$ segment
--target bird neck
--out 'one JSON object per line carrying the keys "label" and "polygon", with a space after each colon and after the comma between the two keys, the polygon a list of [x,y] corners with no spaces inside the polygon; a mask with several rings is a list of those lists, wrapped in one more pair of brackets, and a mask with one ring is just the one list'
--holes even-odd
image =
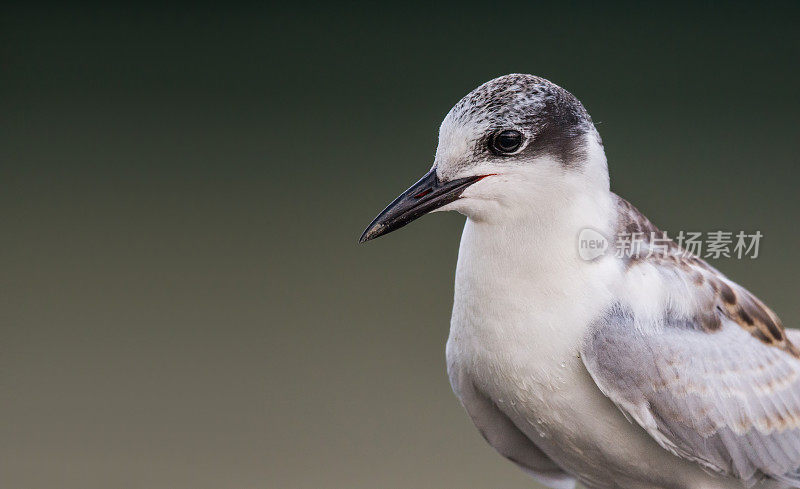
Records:
{"label": "bird neck", "polygon": [[585,191],[566,200],[545,202],[539,200],[537,208],[527,213],[516,213],[503,219],[477,221],[468,218],[462,237],[456,278],[471,287],[502,290],[509,287],[526,288],[546,294],[555,293],[566,296],[577,293],[597,274],[605,274],[608,260],[584,261],[578,253],[578,237],[583,229],[592,229],[606,236],[610,236],[616,220],[613,194],[605,188],[600,187],[592,191]]}
{"label": "bird neck", "polygon": [[[619,276],[620,268],[612,256],[594,261],[583,261],[578,254],[578,235],[584,226],[607,232],[614,220],[611,216],[613,207],[612,193],[604,191],[574,199],[570,204],[511,221],[476,221],[468,218],[462,237],[456,274],[453,312],[450,335],[452,344],[467,342],[483,352],[507,352],[516,348],[527,349],[534,345],[544,358],[555,358],[559,364],[573,359],[586,325],[602,306],[612,300],[610,284]],[[544,377],[550,378],[547,368],[543,367]]]}

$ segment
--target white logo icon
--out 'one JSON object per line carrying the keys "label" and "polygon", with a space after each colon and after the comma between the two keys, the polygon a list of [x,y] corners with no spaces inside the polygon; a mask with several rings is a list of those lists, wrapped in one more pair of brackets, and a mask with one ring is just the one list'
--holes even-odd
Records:
{"label": "white logo icon", "polygon": [[597,231],[590,228],[585,228],[579,233],[578,240],[578,251],[580,258],[586,261],[591,261],[605,254],[609,247],[609,244],[607,238]]}

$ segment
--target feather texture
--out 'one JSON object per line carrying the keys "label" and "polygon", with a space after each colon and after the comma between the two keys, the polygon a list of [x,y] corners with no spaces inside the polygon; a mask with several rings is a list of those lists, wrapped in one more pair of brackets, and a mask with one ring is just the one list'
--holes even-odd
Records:
{"label": "feather texture", "polygon": [[713,471],[740,478],[750,486],[765,476],[796,485],[800,480],[800,360],[785,351],[757,340],[732,320],[726,318],[714,333],[667,316],[657,330],[637,327],[635,318],[622,306],[616,305],[598,321],[583,349],[584,363],[600,389],[664,447],[677,455],[694,461]]}

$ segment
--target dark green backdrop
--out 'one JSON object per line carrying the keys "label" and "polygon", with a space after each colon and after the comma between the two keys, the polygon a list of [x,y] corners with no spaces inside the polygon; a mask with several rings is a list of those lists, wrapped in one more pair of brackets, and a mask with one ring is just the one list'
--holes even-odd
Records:
{"label": "dark green backdrop", "polygon": [[565,86],[584,102],[605,140],[614,188],[667,230],[761,230],[761,257],[754,261],[723,260],[714,263],[772,305],[789,326],[798,326],[798,211],[800,20],[798,9],[784,6],[612,7],[503,2],[332,7],[295,2],[283,7],[45,7],[5,6],[0,17],[0,485],[10,489],[481,488],[525,488],[534,484],[485,445],[450,392],[443,363],[461,216],[432,215],[398,233],[360,247],[355,244],[362,229],[385,204],[431,166],[440,119],[459,98],[481,82],[508,72],[534,72]]}

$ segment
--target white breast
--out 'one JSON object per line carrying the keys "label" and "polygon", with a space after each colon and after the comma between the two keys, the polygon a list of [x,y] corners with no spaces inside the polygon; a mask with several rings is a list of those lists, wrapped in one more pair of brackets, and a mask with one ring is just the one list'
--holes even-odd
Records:
{"label": "white breast", "polygon": [[456,275],[454,305],[447,351],[448,370],[454,391],[479,427],[494,425],[490,420],[478,420],[470,404],[478,401],[474,394],[487,397],[556,464],[591,486],[643,487],[642,480],[673,477],[677,466],[691,480],[705,480],[710,478],[696,466],[683,462],[662,449],[639,427],[630,423],[618,409],[599,390],[587,372],[579,356],[579,350],[590,323],[612,302],[626,277],[622,262],[611,257],[585,263],[577,255],[576,243],[578,232],[573,223],[535,235],[516,229],[467,220],[462,238]]}
{"label": "white breast", "polygon": [[[491,251],[497,244],[499,230],[494,226],[467,221],[462,239],[456,276],[454,306],[447,348],[448,362],[451,372],[467,376],[499,402],[521,402],[542,421],[539,425],[567,422],[564,418],[573,415],[575,401],[585,404],[587,378],[578,352],[588,324],[612,300],[614,276],[620,273],[616,261],[606,259],[596,263],[581,262],[575,255],[574,240],[562,241],[560,247],[534,239],[515,247],[515,252],[495,253]],[[537,255],[548,258],[540,260],[530,258]],[[548,426],[536,426],[545,432]]]}

